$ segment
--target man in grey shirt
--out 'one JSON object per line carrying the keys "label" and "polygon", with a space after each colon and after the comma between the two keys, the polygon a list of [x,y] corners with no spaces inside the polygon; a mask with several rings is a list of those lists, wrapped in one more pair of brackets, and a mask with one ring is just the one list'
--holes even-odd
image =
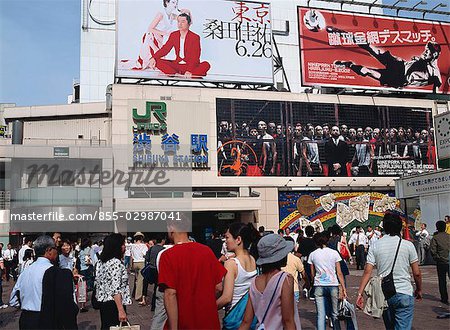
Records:
{"label": "man in grey shirt", "polygon": [[[414,308],[414,295],[418,300],[422,300],[422,277],[418,263],[418,256],[413,244],[406,240],[401,240],[402,221],[398,215],[393,213],[386,213],[383,220],[383,224],[386,234],[373,245],[368,253],[367,262],[358,292],[357,306],[362,309],[364,305],[363,293],[364,289],[369,281],[374,267],[377,266],[377,275],[383,277],[387,276],[391,271],[394,261],[396,251],[400,240],[401,241],[393,272],[396,294],[387,300],[388,307],[383,313],[383,319],[386,329],[411,329],[413,320]],[[409,271],[410,266],[411,267],[416,287],[415,292],[411,283],[411,279]]]}

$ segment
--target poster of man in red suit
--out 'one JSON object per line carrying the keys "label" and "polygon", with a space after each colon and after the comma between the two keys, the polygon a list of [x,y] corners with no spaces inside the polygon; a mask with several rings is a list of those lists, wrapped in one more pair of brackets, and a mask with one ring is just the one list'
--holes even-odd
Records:
{"label": "poster of man in red suit", "polygon": [[[201,48],[199,35],[189,30],[191,23],[191,17],[186,13],[182,13],[177,17],[178,26],[178,30],[171,33],[166,43],[155,53],[150,61],[150,66],[152,69],[156,68],[165,74],[172,76],[177,76],[189,79],[194,78],[198,78],[206,76],[208,71],[211,67],[207,61],[200,62]],[[167,60],[163,58],[173,49],[175,50],[176,58],[175,60]]]}

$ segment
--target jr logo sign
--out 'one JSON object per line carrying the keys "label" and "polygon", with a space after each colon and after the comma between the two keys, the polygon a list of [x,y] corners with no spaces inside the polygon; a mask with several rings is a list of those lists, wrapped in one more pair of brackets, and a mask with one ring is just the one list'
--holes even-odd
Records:
{"label": "jr logo sign", "polygon": [[[166,117],[167,119],[167,110],[165,102],[146,102],[146,106],[145,113],[143,114],[138,113],[138,109],[133,107],[132,111],[133,121],[135,123],[134,130],[137,131],[146,131],[150,134],[157,134],[161,133],[166,132],[167,128]],[[152,122],[152,117],[157,121]]]}

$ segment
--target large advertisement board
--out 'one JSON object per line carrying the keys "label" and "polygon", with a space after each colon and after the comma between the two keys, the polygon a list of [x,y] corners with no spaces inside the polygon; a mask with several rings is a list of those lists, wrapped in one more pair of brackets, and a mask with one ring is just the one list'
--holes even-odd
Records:
{"label": "large advertisement board", "polygon": [[436,136],[437,154],[439,162],[439,167],[444,168],[450,168],[450,112],[446,112],[438,115],[434,118],[436,130]]}
{"label": "large advertisement board", "polygon": [[364,105],[273,101],[260,100],[217,99],[217,142],[218,176],[298,176],[317,177],[321,176],[336,177],[379,177],[408,175],[432,171],[436,168],[436,149],[430,109],[422,108],[392,107]]}
{"label": "large advertisement board", "polygon": [[117,49],[116,76],[127,78],[168,79],[223,82],[236,82],[266,84],[273,84],[271,21],[269,4],[246,1],[202,0],[117,0]]}
{"label": "large advertisement board", "polygon": [[349,13],[345,13],[326,10],[298,7],[298,13],[302,83],[306,86],[329,86],[375,88],[397,90],[401,89],[414,91],[448,93],[449,89],[450,52],[449,48],[450,24],[442,22],[432,22]]}
{"label": "large advertisement board", "polygon": [[[406,228],[406,216],[400,206],[400,201],[394,196],[393,192],[372,192],[368,191],[362,192],[311,192],[279,191],[279,228],[284,229],[288,228],[293,232],[300,228],[304,229],[306,226],[311,225],[320,231],[337,224],[347,233],[357,226],[361,226],[365,230],[369,225],[374,228],[381,225],[384,214],[388,211],[399,214],[404,221],[404,225]],[[415,212],[408,216],[408,225],[414,225],[416,221],[421,221],[419,213]]]}

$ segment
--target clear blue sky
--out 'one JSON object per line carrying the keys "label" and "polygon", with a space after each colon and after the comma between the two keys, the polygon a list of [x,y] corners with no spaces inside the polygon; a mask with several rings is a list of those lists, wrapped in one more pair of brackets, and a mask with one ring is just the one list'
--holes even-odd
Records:
{"label": "clear blue sky", "polygon": [[80,53],[80,12],[81,0],[0,0],[0,103],[12,102],[21,105],[62,104],[67,103],[67,95],[72,94],[72,80],[79,77]]}
{"label": "clear blue sky", "polygon": [[[0,103],[12,102],[21,105],[63,104],[67,103],[67,95],[72,93],[72,78],[79,78],[80,52],[80,12],[81,0],[0,0]],[[448,3],[448,0],[428,0],[428,4],[419,6],[419,8],[432,8],[440,2]],[[427,19],[445,20],[449,22],[449,17],[440,17],[426,16]],[[421,19],[421,14],[412,14],[405,12],[400,12],[401,16],[410,15]],[[403,6],[412,6],[420,0],[408,0]],[[392,4],[397,0],[385,0],[382,2]],[[448,7],[439,10],[450,11]]]}

